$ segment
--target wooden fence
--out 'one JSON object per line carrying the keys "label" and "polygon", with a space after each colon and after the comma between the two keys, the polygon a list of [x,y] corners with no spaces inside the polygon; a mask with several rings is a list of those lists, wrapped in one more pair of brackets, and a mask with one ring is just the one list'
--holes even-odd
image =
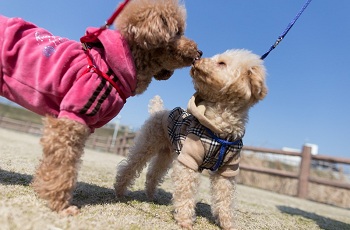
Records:
{"label": "wooden fence", "polygon": [[[350,159],[346,158],[333,157],[321,155],[311,155],[311,147],[303,146],[302,153],[298,153],[280,150],[254,147],[244,145],[243,150],[259,153],[266,153],[301,157],[299,173],[292,173],[286,171],[240,164],[240,169],[288,178],[293,178],[299,180],[297,191],[297,196],[303,199],[307,199],[308,183],[311,182],[323,185],[331,186],[350,190],[350,183],[343,183],[317,178],[310,176],[311,162],[313,160],[317,160],[334,163],[346,164],[350,165]],[[131,144],[136,135],[127,133],[122,136],[117,137],[114,142],[111,137],[104,137],[93,135],[86,141],[86,147],[100,150],[117,154],[124,156],[128,153]],[[32,124],[3,117],[0,117],[0,127],[6,128],[37,135],[41,135],[42,125]]]}
{"label": "wooden fence", "polygon": [[[135,134],[131,134],[125,133],[125,134],[116,138],[113,143],[112,137],[107,137],[99,136],[94,134],[89,137],[86,143],[86,147],[113,153],[118,154],[124,156],[126,155],[129,149],[131,143],[135,136]],[[35,124],[30,123],[16,120],[0,116],[0,127],[22,132],[38,135],[42,135],[42,131],[43,125]]]}
{"label": "wooden fence", "polygon": [[350,183],[343,183],[322,179],[317,178],[310,176],[311,162],[313,160],[319,160],[334,163],[346,164],[350,165],[350,159],[346,158],[333,157],[321,155],[311,155],[311,147],[307,146],[303,146],[301,154],[299,153],[285,151],[281,150],[244,146],[242,150],[245,150],[262,153],[268,153],[284,155],[301,157],[301,161],[300,166],[299,173],[293,173],[280,170],[258,167],[240,164],[240,169],[278,176],[297,179],[299,180],[297,191],[297,197],[304,199],[307,199],[308,183],[311,182],[323,185],[331,186],[350,190]]}
{"label": "wooden fence", "polygon": [[33,124],[29,122],[25,122],[12,119],[1,116],[0,117],[0,127],[1,127],[18,131],[28,133],[37,135],[41,135],[43,133],[41,132],[43,125]]}
{"label": "wooden fence", "polygon": [[107,152],[111,152],[119,155],[126,156],[129,150],[131,144],[136,135],[135,134],[131,134],[125,133],[124,135],[120,136],[119,136],[113,141],[112,137],[103,137],[95,135],[93,135],[89,137],[86,143],[86,147],[94,149],[102,150]]}

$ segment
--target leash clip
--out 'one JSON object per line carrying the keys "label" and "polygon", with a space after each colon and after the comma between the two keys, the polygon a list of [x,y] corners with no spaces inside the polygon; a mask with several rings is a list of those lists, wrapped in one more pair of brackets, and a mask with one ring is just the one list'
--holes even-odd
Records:
{"label": "leash clip", "polygon": [[302,8],[295,17],[288,25],[287,27],[283,32],[278,38],[274,44],[274,45],[271,46],[268,51],[264,53],[261,57],[262,60],[264,60],[268,55],[282,40],[284,38],[295,23],[296,21],[300,16],[312,0],[307,0],[307,1]]}
{"label": "leash clip", "polygon": [[110,26],[106,20],[105,23],[102,27],[101,25],[101,29],[109,29]]}
{"label": "leash clip", "polygon": [[282,38],[278,38],[274,44],[273,47],[275,48],[282,40]]}

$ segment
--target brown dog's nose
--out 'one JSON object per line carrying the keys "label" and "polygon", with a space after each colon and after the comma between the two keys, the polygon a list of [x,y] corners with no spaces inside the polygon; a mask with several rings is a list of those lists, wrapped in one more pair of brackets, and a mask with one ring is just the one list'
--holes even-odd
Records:
{"label": "brown dog's nose", "polygon": [[202,57],[203,53],[201,50],[196,51],[199,53],[200,57]]}
{"label": "brown dog's nose", "polygon": [[202,51],[198,50],[197,51],[198,56],[196,56],[193,60],[192,64],[193,66],[195,62],[200,59],[203,53]]}

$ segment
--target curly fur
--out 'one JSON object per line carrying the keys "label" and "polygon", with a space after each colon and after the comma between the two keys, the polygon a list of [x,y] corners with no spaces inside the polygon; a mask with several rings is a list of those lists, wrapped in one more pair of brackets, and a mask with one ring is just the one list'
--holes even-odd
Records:
{"label": "curly fur", "polygon": [[[248,112],[250,108],[265,97],[267,93],[265,82],[266,71],[259,56],[245,50],[230,50],[210,58],[203,58],[194,62],[190,72],[194,86],[198,94],[203,100],[200,105],[205,107],[205,116],[226,134],[240,137],[244,135],[245,125],[248,120]],[[157,188],[171,165],[171,162],[174,158],[172,177],[174,188],[173,198],[174,217],[180,226],[191,230],[195,217],[195,198],[199,182],[199,173],[187,167],[176,159],[177,155],[173,149],[166,128],[169,111],[163,109],[163,104],[160,96],[155,96],[149,106],[150,117],[142,127],[126,159],[118,167],[115,186],[117,197],[123,197],[130,186],[146,165],[151,159],[146,178],[146,192],[149,198],[153,199]],[[234,229],[235,212],[234,214],[235,184],[234,178],[225,177],[214,172],[210,176],[212,200],[212,213],[219,225],[224,229]]]}
{"label": "curly fur", "polygon": [[[126,194],[127,187],[132,185],[136,177],[138,177],[146,165],[147,162],[158,153],[162,153],[162,156],[165,160],[165,162],[171,162],[170,158],[173,158],[172,152],[170,150],[168,143],[169,142],[168,138],[163,130],[163,126],[162,122],[163,114],[162,112],[156,112],[142,127],[139,134],[136,137],[134,141],[136,143],[143,143],[142,147],[137,145],[132,146],[128,155],[126,159],[121,162],[118,167],[116,180],[115,187],[116,193],[118,197],[122,197]],[[147,141],[150,137],[154,140],[157,140],[158,144],[156,145],[152,142]],[[157,182],[161,182],[161,175],[159,177],[151,180]],[[155,187],[159,184],[153,185],[152,189],[150,188],[151,184],[148,183],[150,189],[155,191]],[[152,165],[157,167],[154,163],[157,161],[155,157]],[[163,175],[166,172],[160,172],[160,168],[158,173]],[[159,164],[163,169],[164,163]],[[152,198],[153,194],[151,194],[150,198]],[[169,167],[164,168],[166,169]]]}
{"label": "curly fur", "polygon": [[68,119],[57,119],[49,116],[44,119],[45,127],[43,131],[44,136],[41,139],[41,144],[43,147],[43,158],[40,162],[40,164],[36,170],[32,186],[41,198],[48,200],[50,208],[57,211],[63,215],[74,215],[80,212],[75,206],[69,207],[72,199],[72,192],[75,187],[78,171],[85,142],[90,133],[90,129],[81,123]]}
{"label": "curly fur", "polygon": [[197,193],[197,189],[199,185],[199,179],[200,173],[188,168],[181,163],[176,160],[173,165],[173,172],[171,175],[174,185],[173,199],[174,213],[174,217],[180,226],[185,228],[192,229],[192,224],[195,219],[195,211],[196,203],[195,196]]}
{"label": "curly fur", "polygon": [[212,213],[217,223],[221,225],[225,229],[234,229],[234,224],[235,214],[234,210],[235,203],[234,205],[235,193],[235,183],[234,178],[223,177],[219,175],[211,174],[210,179],[211,185],[210,183],[212,201],[211,210],[212,208]]}
{"label": "curly fur", "polygon": [[157,80],[166,80],[171,77],[175,69],[184,68],[182,67],[190,66],[194,59],[200,58],[202,52],[197,49],[197,44],[192,40],[184,36],[186,24],[186,10],[184,5],[180,5],[178,0],[133,0],[123,10],[115,22],[115,26],[128,41],[135,63],[137,70],[137,78],[138,80],[135,92],[139,94],[143,93],[151,82],[153,77]]}
{"label": "curly fur", "polygon": [[[190,66],[193,61],[200,58],[202,54],[195,42],[184,36],[186,13],[185,7],[176,0],[132,0],[115,20],[115,26],[127,40],[135,63],[137,75],[137,82],[135,93],[140,94],[146,90],[153,77],[157,80],[165,80],[171,77],[175,69]],[[79,208],[71,206],[72,192],[76,185],[78,171],[85,142],[90,133],[89,128],[78,122],[64,118],[56,118],[47,116],[44,120],[45,127],[41,141],[43,148],[43,158],[36,170],[32,186],[41,198],[47,200],[50,208],[65,216],[79,214]],[[141,168],[134,167],[131,174],[119,180],[118,183],[130,184],[136,172],[140,172]],[[145,149],[144,157],[140,160],[145,161],[149,160],[147,154],[156,150],[150,146]],[[153,135],[158,137],[160,142],[167,143],[163,135]],[[141,134],[138,138],[141,143],[146,141]],[[171,153],[165,144],[162,151]]]}
{"label": "curly fur", "polygon": [[203,99],[206,110],[205,116],[214,122],[215,126],[223,130],[226,135],[233,134],[241,137],[244,133],[245,125],[248,120],[248,115],[249,109],[261,100],[267,95],[267,88],[265,84],[265,79],[266,71],[262,61],[258,55],[252,54],[249,50],[240,49],[238,50],[229,50],[220,55],[216,55],[211,58],[206,58],[196,61],[190,72],[194,86],[199,96]]}

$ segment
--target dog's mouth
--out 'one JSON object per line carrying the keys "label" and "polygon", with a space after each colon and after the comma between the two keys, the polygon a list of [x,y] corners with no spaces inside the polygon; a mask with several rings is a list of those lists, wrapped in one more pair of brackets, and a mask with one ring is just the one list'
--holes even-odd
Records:
{"label": "dog's mouth", "polygon": [[193,58],[192,65],[193,66],[195,66],[195,63],[199,60],[201,59],[197,57],[194,59]]}
{"label": "dog's mouth", "polygon": [[173,70],[162,69],[161,71],[160,71],[156,74],[154,76],[155,79],[160,81],[161,80],[167,80],[171,77],[174,72]]}
{"label": "dog's mouth", "polygon": [[197,59],[194,59],[191,66],[191,70],[195,71],[198,67],[198,64],[200,60],[200,58],[195,58]]}
{"label": "dog's mouth", "polygon": [[192,64],[193,67],[195,63],[195,62],[199,60],[200,60],[201,56],[202,58],[203,52],[201,50],[197,50],[197,56],[193,59]]}

